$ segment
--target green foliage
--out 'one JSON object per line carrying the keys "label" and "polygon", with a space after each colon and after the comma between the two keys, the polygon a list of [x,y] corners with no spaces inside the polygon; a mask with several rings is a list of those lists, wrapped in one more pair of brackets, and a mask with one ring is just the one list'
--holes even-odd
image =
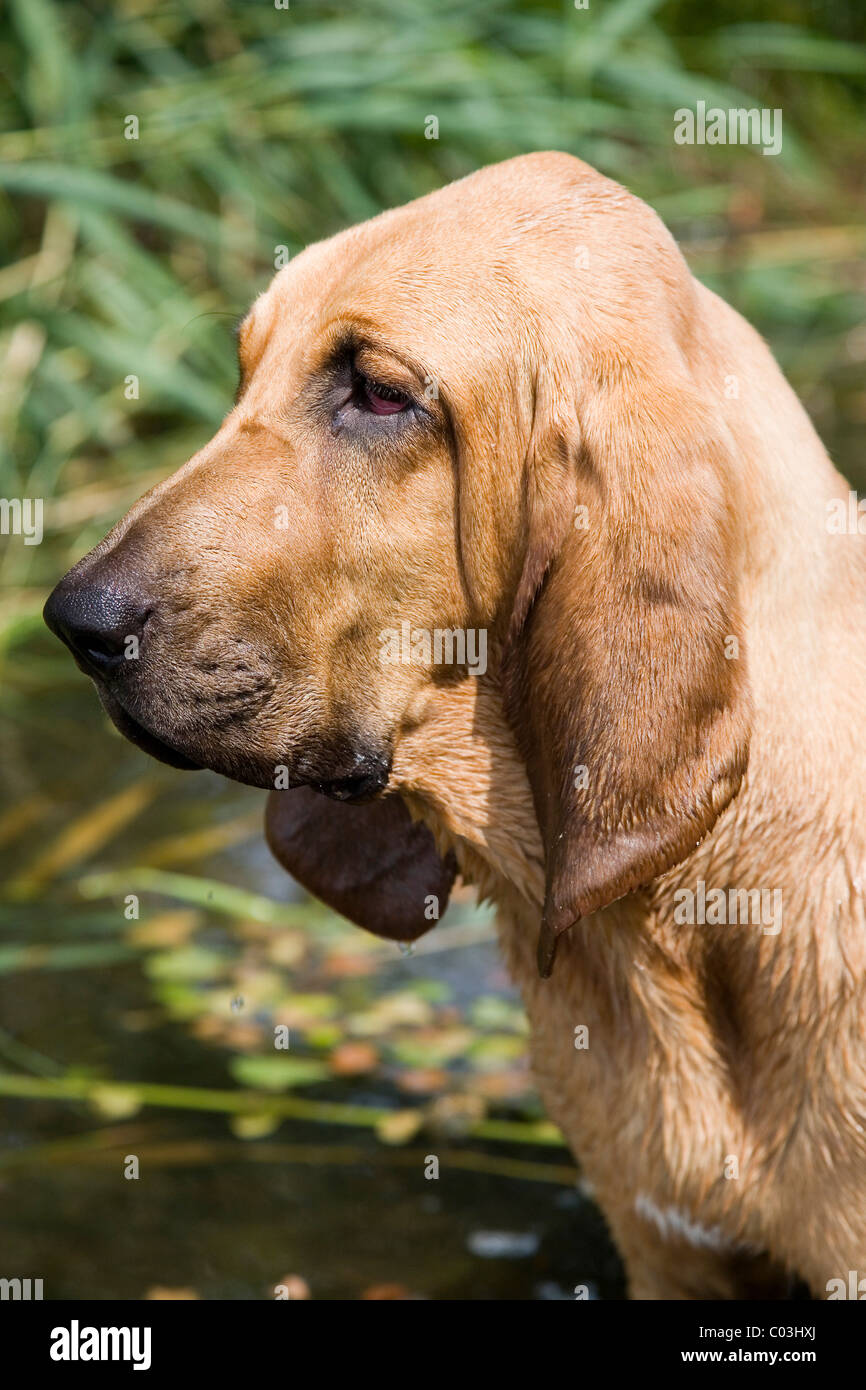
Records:
{"label": "green foliage", "polygon": [[[752,5],[661,4],[659,0],[593,0],[585,12],[566,2],[369,0],[351,6],[296,0],[284,11],[266,3],[12,0],[0,30],[0,60],[12,79],[0,101],[0,353],[5,361],[2,407],[6,493],[68,498],[95,483],[147,482],[176,466],[215,425],[230,402],[235,378],[230,324],[268,280],[279,244],[293,254],[306,243],[494,160],[539,147],[578,153],[655,203],[695,250],[696,266],[754,315],[823,415],[849,400],[844,335],[864,318],[863,295],[850,263],[863,253],[856,160],[862,163],[866,67],[855,0],[816,14],[811,4],[769,3],[756,23]],[[752,148],[678,148],[672,141],[673,110],[700,99],[721,104],[782,106],[785,122],[784,152],[775,160]],[[48,508],[48,528],[63,547],[17,547],[4,578],[39,584],[98,536],[126,500],[104,487],[91,506]],[[811,236],[782,248],[760,234],[795,225]],[[124,379],[139,376],[139,400],[125,399]],[[424,139],[429,114],[439,118],[439,140]],[[139,139],[123,138],[129,115],[139,118]]]}

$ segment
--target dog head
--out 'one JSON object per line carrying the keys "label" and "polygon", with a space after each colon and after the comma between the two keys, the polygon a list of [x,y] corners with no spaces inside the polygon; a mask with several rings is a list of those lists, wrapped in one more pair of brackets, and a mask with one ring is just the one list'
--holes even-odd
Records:
{"label": "dog head", "polygon": [[[726,660],[725,640],[738,634],[736,556],[723,431],[688,362],[700,353],[693,283],[675,247],[649,210],[576,160],[547,154],[509,161],[308,249],[277,275],[246,317],[239,332],[240,383],[234,407],[207,447],[144,498],[57,586],[46,607],[46,621],[70,647],[120,730],[147,751],[179,767],[206,767],[260,787],[306,788],[361,805],[387,792],[394,757],[432,690],[471,679],[488,664],[526,765],[546,854],[548,887],[540,964],[548,970],[556,936],[575,919],[677,863],[706,831],[740,784],[748,745],[744,662]],[[286,811],[271,811],[271,845],[299,878],[363,924],[410,936],[433,922],[384,905],[385,888],[446,894],[454,871],[391,796],[369,805],[328,842],[322,801],[287,790]],[[307,853],[312,842],[337,846],[359,866],[337,892],[327,856]],[[408,890],[409,862],[427,865]],[[383,870],[383,844],[402,846]]]}

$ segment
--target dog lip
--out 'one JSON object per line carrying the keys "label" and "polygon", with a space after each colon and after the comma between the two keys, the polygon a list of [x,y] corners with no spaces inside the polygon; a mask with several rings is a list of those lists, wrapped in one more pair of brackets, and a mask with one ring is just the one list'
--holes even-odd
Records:
{"label": "dog lip", "polygon": [[152,733],[136,720],[118,701],[108,694],[100,684],[96,686],[104,708],[120,733],[132,743],[150,756],[170,766],[183,770],[203,770],[201,764],[195,762]]}
{"label": "dog lip", "polygon": [[307,786],[319,794],[336,801],[353,804],[372,801],[387,788],[391,774],[392,758],[390,744],[357,733],[345,739],[339,747],[318,745],[306,749],[294,762],[290,783],[294,786]]}
{"label": "dog lip", "polygon": [[377,771],[372,773],[365,773],[352,777],[346,777],[323,781],[312,781],[308,784],[317,792],[331,799],[346,803],[359,804],[373,800],[386,787],[388,778]]}

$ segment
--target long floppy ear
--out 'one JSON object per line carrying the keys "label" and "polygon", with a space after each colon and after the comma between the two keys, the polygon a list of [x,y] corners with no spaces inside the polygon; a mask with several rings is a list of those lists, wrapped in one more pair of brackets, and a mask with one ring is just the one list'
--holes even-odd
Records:
{"label": "long floppy ear", "polygon": [[743,645],[735,592],[736,532],[731,521],[725,431],[682,373],[639,369],[622,358],[607,362],[572,419],[549,420],[540,428],[527,473],[527,550],[502,671],[506,706],[526,762],[546,851],[546,899],[538,951],[540,973],[551,973],[558,937],[579,918],[648,883],[692,852],[737,791],[747,766],[750,715]]}
{"label": "long floppy ear", "polygon": [[[412,820],[401,798],[395,794],[361,805],[340,804],[304,787],[270,793],[266,814],[266,837],[273,855],[308,891],[354,923],[378,935],[400,941],[412,941],[436,925],[447,904],[457,869],[453,853],[441,858],[428,827]],[[436,899],[436,914],[428,916],[431,896]]]}

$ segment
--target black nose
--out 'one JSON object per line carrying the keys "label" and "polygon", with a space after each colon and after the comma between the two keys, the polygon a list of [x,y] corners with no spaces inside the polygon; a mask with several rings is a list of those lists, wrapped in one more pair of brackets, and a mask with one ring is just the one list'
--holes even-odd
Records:
{"label": "black nose", "polygon": [[149,610],[146,606],[115,587],[99,587],[67,576],[54,589],[43,610],[44,619],[50,629],[67,644],[81,666],[90,675],[108,676],[122,668],[134,668]]}

